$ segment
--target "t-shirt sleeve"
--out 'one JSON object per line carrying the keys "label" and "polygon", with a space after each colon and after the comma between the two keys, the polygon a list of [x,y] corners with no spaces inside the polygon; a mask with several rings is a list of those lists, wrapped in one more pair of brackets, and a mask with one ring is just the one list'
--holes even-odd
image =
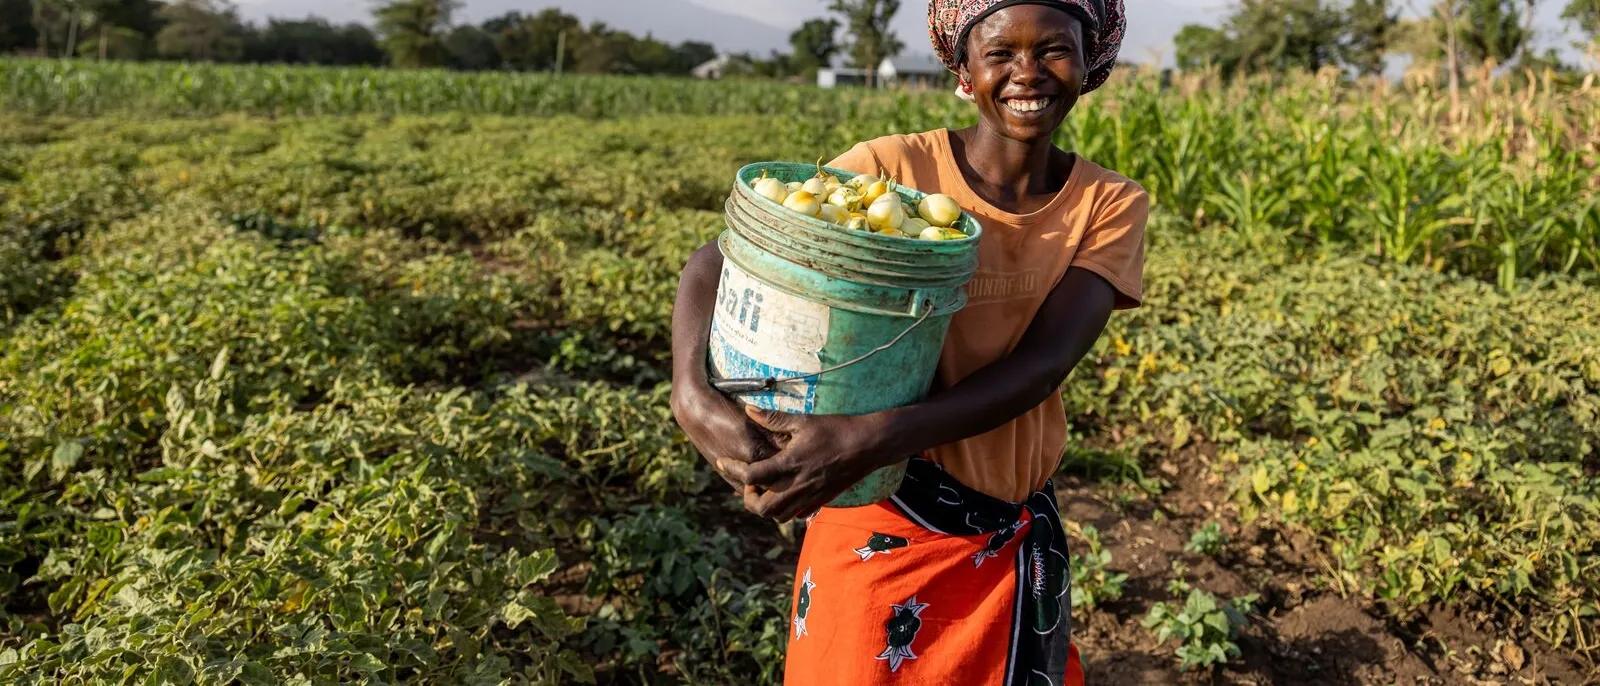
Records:
{"label": "t-shirt sleeve", "polygon": [[875,154],[866,142],[860,142],[827,164],[828,166],[853,172],[857,174],[876,174],[881,166]]}
{"label": "t-shirt sleeve", "polygon": [[1121,193],[1100,212],[1094,224],[1086,232],[1070,265],[1092,271],[1107,280],[1116,290],[1115,309],[1131,309],[1139,306],[1142,301],[1145,231],[1149,210],[1148,194],[1141,187],[1130,183],[1129,190]]}

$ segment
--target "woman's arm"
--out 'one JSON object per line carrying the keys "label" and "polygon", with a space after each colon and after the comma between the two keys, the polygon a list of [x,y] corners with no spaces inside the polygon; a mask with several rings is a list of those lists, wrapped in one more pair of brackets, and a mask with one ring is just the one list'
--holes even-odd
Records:
{"label": "woman's arm", "polygon": [[937,394],[922,403],[887,411],[886,449],[899,456],[917,454],[936,446],[954,442],[994,430],[1033,408],[1058,391],[1070,372],[1093,346],[1105,328],[1114,306],[1115,291],[1103,278],[1085,269],[1071,268],[1047,298],[1012,354],[971,374],[946,391]]}
{"label": "woman's arm", "polygon": [[933,447],[979,435],[1002,425],[1045,401],[1061,384],[1102,333],[1115,304],[1115,289],[1102,277],[1089,270],[1071,267],[1047,298],[1012,353],[920,403],[873,414],[807,416],[746,409],[751,418],[775,434],[781,450],[771,458],[730,468],[734,480],[758,487],[745,490],[746,506],[754,513],[782,521],[814,511],[872,471]]}
{"label": "woman's arm", "polygon": [[681,274],[672,317],[672,380],[671,405],[674,416],[690,440],[717,473],[732,485],[736,493],[742,491],[743,483],[730,476],[729,465],[750,463],[773,454],[777,450],[765,432],[749,420],[736,402],[711,387],[707,378],[707,348],[716,292],[724,259],[713,240],[692,254]]}

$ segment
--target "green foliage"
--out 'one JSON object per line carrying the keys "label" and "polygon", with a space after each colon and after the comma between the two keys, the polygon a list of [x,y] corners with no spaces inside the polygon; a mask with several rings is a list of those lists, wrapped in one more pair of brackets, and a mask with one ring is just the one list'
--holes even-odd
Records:
{"label": "green foliage", "polygon": [[1353,66],[1365,70],[1374,62],[1380,62],[1387,31],[1395,21],[1384,1],[1360,1],[1343,10],[1322,0],[1245,0],[1216,28],[1194,25],[1185,26],[1175,38],[1179,68],[1188,69],[1212,65],[1229,74],[1301,69],[1314,71],[1337,63],[1343,58]]}
{"label": "green foliage", "polygon": [[60,292],[63,280],[57,266],[44,258],[44,246],[38,238],[12,227],[0,227],[0,265],[6,265],[5,271],[0,274],[0,334],[2,334],[24,314],[52,300]]}
{"label": "green foliage", "polygon": [[1226,543],[1226,538],[1221,530],[1220,524],[1215,521],[1208,521],[1205,525],[1195,530],[1184,547],[1189,552],[1212,556],[1219,554]]}
{"label": "green foliage", "polygon": [[[14,515],[0,544],[2,679],[42,683],[130,678],[160,680],[521,682],[628,681],[776,682],[781,665],[789,570],[750,558],[716,491],[670,418],[664,354],[675,267],[714,230],[723,173],[762,144],[763,130],[746,126],[708,144],[679,118],[598,127],[582,140],[559,136],[577,120],[352,117],[292,123],[247,119],[137,122],[19,120],[3,129],[4,169],[40,171],[0,175],[8,254],[28,271],[5,273],[9,328],[0,329],[0,496]],[[643,163],[678,171],[659,183],[616,171]]]}
{"label": "green foliage", "polygon": [[1175,56],[1176,66],[1182,71],[1195,71],[1210,67],[1218,67],[1226,73],[1233,73],[1237,68],[1237,64],[1229,53],[1231,49],[1227,34],[1219,28],[1197,24],[1189,24],[1182,26],[1174,37]]}
{"label": "green foliage", "polygon": [[812,70],[830,65],[832,57],[841,49],[834,38],[841,24],[835,19],[811,19],[804,23],[789,36],[796,64],[799,68]]}
{"label": "green foliage", "polygon": [[[2,61],[0,73],[0,261],[0,365],[0,598],[0,680],[433,681],[595,682],[777,683],[780,674],[791,569],[753,553],[774,543],[723,494],[671,422],[667,376],[669,321],[678,266],[717,231],[732,169],[753,159],[811,159],[881,133],[957,124],[972,114],[947,98],[689,82],[375,71]],[[1599,589],[1593,461],[1600,415],[1600,304],[1589,276],[1600,264],[1600,206],[1593,203],[1593,93],[1544,92],[1471,98],[1477,128],[1447,128],[1427,87],[1366,92],[1306,78],[1286,86],[1128,79],[1073,116],[1061,142],[1138,179],[1155,195],[1146,308],[1122,314],[1064,389],[1075,436],[1113,452],[1074,445],[1070,468],[1159,491],[1140,462],[1204,441],[1246,512],[1318,534],[1331,554],[1327,582],[1382,599],[1397,614],[1432,601],[1492,608],[1564,647],[1590,647]],[[1072,564],[1078,606],[1111,603],[1127,580],[1087,528]],[[1170,608],[1159,618],[1195,664],[1229,654],[1210,611]]]}
{"label": "green foliage", "polygon": [[[1543,91],[1510,98],[1483,84],[1469,89],[1469,127],[1445,123],[1441,101],[1425,82],[1410,90],[1366,91],[1306,76],[1281,89],[1254,80],[1223,86],[1200,80],[1183,89],[1162,89],[1157,79],[1130,79],[1085,103],[1064,128],[1059,143],[1142,181],[1163,208],[1197,225],[1245,232],[1259,248],[1313,254],[1332,245],[1386,259],[1479,276],[1513,289],[1516,279],[1546,272],[1593,272],[1600,268],[1600,222],[1592,221],[1596,132],[1600,127],[1597,91]],[[82,113],[113,111],[190,114],[241,111],[286,115],[328,113],[570,115],[562,127],[584,126],[579,117],[614,119],[622,114],[771,115],[769,133],[801,160],[892,130],[916,130],[969,122],[973,113],[948,97],[900,93],[844,93],[760,83],[718,83],[345,69],[249,68],[190,65],[88,65],[50,61],[0,61],[0,76],[9,106],[27,111]],[[273,210],[299,201],[286,188],[310,183],[296,175],[324,178],[323,187],[354,196],[370,166],[404,182],[389,195],[363,197],[374,209],[336,216],[344,224],[394,226],[394,218],[440,239],[475,230],[460,203],[511,189],[548,196],[563,190],[543,168],[508,164],[471,140],[492,125],[501,141],[513,137],[509,122],[458,117],[374,135],[406,135],[411,149],[363,146],[348,137],[379,126],[368,119],[287,141],[280,127],[252,145],[275,145],[263,162],[200,180],[233,191],[237,174],[258,176],[262,191],[252,207]],[[142,153],[130,144],[110,153],[81,146],[63,148],[97,163],[70,173],[111,176],[133,166]],[[704,193],[694,207],[716,212],[726,170],[709,167],[707,176],[676,175],[677,192]],[[24,193],[60,195],[64,187],[89,198],[129,190],[126,184],[94,182],[55,184],[52,177],[27,178]],[[629,141],[607,138],[611,153],[628,148],[662,161],[690,156],[663,150],[642,137]],[[486,187],[445,171],[441,161],[505,170]],[[523,224],[530,213],[525,208],[492,216],[495,227]],[[453,127],[454,141],[430,149],[440,126]],[[454,184],[458,193],[446,204],[429,195]],[[31,212],[55,213],[55,203],[31,202]],[[63,220],[82,222],[82,212],[66,211]],[[564,136],[571,132],[540,124],[540,130]],[[573,173],[595,178],[601,172],[585,168]]]}
{"label": "green foliage", "polygon": [[[1204,86],[1178,97],[1142,80],[1114,90],[1120,101],[1076,112],[1059,136],[1060,143],[1141,181],[1161,207],[1194,224],[1243,233],[1256,250],[1315,256],[1329,251],[1350,252],[1492,279],[1509,291],[1519,278],[1550,271],[1592,272],[1600,268],[1600,233],[1588,216],[1596,188],[1592,168],[1600,159],[1563,141],[1590,139],[1600,124],[1595,91],[1558,95],[1537,108],[1499,99],[1484,85],[1467,92],[1478,110],[1468,117],[1482,128],[1449,134],[1441,122],[1444,104],[1426,88],[1386,100],[1351,100],[1359,91],[1329,78],[1305,81],[1284,90],[1256,82]],[[1497,132],[1515,124],[1536,132],[1519,147]]]}
{"label": "green foliage", "polygon": [[1224,663],[1241,655],[1235,639],[1258,596],[1252,594],[1223,602],[1211,594],[1199,589],[1191,589],[1180,609],[1164,602],[1156,604],[1142,621],[1144,627],[1155,629],[1157,641],[1164,643],[1175,638],[1179,645],[1176,652],[1184,669],[1204,668]]}
{"label": "green foliage", "polygon": [[848,50],[856,67],[868,70],[868,85],[875,83],[877,69],[882,60],[899,54],[906,46],[890,28],[892,20],[900,8],[900,0],[832,0],[828,7],[829,11],[836,13],[843,19],[843,26],[851,38],[844,47]]}
{"label": "green foliage", "polygon": [[1456,13],[1459,39],[1463,54],[1472,61],[1479,62],[1492,59],[1502,64],[1514,57],[1530,37],[1523,29],[1522,4],[1514,0],[1458,0],[1460,6]]}
{"label": "green foliage", "polygon": [[270,18],[261,28],[248,32],[243,57],[245,61],[285,64],[371,65],[383,64],[385,57],[374,33],[364,25],[354,23],[337,26],[315,16],[300,20]]}
{"label": "green foliage", "polygon": [[535,15],[530,16],[514,11],[486,20],[481,26],[495,41],[498,56],[505,66],[515,69],[531,71],[552,71],[558,63],[573,64],[574,52],[583,29],[578,19],[555,8],[547,8]]}
{"label": "green foliage", "polygon": [[1200,435],[1219,445],[1219,461],[1237,475],[1238,496],[1249,514],[1272,514],[1324,536],[1335,554],[1334,581],[1347,591],[1393,600],[1398,611],[1435,601],[1486,602],[1523,616],[1552,643],[1582,648],[1594,645],[1585,623],[1600,610],[1600,554],[1592,524],[1600,513],[1600,488],[1583,475],[1600,441],[1600,353],[1589,341],[1600,340],[1600,298],[1592,287],[1553,278],[1535,281],[1510,294],[1416,269],[1378,269],[1348,257],[1287,264],[1216,239],[1161,247],[1176,268],[1151,268],[1146,291],[1164,307],[1137,310],[1113,324],[1093,375],[1066,386],[1066,399],[1081,429],[1135,434],[1140,423],[1171,427],[1168,449]]}
{"label": "green foliage", "polygon": [[1345,34],[1340,41],[1340,59],[1364,75],[1377,75],[1383,72],[1387,53],[1397,33],[1399,17],[1388,0],[1351,0],[1344,10]]}
{"label": "green foliage", "polygon": [[388,0],[373,10],[380,43],[389,56],[390,64],[403,68],[435,67],[446,64],[449,53],[444,38],[453,13],[460,5],[459,0]]}
{"label": "green foliage", "polygon": [[1564,8],[1561,16],[1565,20],[1577,26],[1582,32],[1588,36],[1591,42],[1600,42],[1600,1],[1594,0],[1570,0]]}
{"label": "green foliage", "polygon": [[1118,599],[1122,597],[1128,574],[1112,571],[1109,567],[1112,561],[1111,553],[1104,549],[1097,528],[1091,525],[1084,525],[1079,529],[1077,537],[1082,539],[1086,548],[1083,554],[1071,553],[1069,565],[1072,576],[1070,590],[1073,609],[1091,610],[1104,602]]}
{"label": "green foliage", "polygon": [[159,9],[162,26],[154,37],[157,53],[164,58],[209,61],[233,61],[243,55],[245,30],[232,6],[215,0],[178,0]]}

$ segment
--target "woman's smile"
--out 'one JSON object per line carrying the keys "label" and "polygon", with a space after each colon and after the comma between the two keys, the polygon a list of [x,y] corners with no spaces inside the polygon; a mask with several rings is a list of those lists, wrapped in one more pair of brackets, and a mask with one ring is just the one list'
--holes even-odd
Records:
{"label": "woman's smile", "polygon": [[1032,119],[1039,118],[1045,115],[1050,108],[1057,102],[1057,98],[1047,97],[1035,97],[1031,98],[1003,98],[1002,102],[1009,111],[1018,116]]}

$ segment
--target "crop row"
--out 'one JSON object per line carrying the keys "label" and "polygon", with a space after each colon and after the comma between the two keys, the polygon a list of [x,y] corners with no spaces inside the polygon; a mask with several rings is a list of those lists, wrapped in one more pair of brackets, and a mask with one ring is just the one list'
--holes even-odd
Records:
{"label": "crop row", "polygon": [[[1221,83],[1200,75],[1167,83],[1149,75],[1128,75],[1085,100],[1059,136],[1062,144],[1144,183],[1161,207],[1200,228],[1233,231],[1263,249],[1350,252],[1474,276],[1513,290],[1519,278],[1550,272],[1594,274],[1600,265],[1600,88],[1558,89],[1534,79],[1514,88],[1512,79],[1476,82],[1467,94],[1468,106],[1452,114],[1437,87],[1427,80],[1351,85],[1327,73]],[[376,114],[506,115],[610,119],[644,114],[764,116],[769,135],[807,160],[881,134],[970,124],[974,110],[943,93],[824,90],[754,81],[717,83],[668,79],[354,69],[0,60],[0,102],[11,111],[72,114],[147,113],[187,116],[239,112],[275,115]],[[364,167],[341,165],[339,141],[312,137],[304,153],[327,160],[336,175],[360,175]],[[474,134],[458,142],[482,156],[504,157]],[[568,139],[584,124],[569,120],[553,134]],[[397,210],[425,211],[398,198],[385,201]],[[643,136],[627,144],[648,150],[653,144]],[[280,211],[306,214],[322,208],[284,207]],[[722,182],[725,168],[706,177]],[[538,174],[522,168],[516,178]]]}

